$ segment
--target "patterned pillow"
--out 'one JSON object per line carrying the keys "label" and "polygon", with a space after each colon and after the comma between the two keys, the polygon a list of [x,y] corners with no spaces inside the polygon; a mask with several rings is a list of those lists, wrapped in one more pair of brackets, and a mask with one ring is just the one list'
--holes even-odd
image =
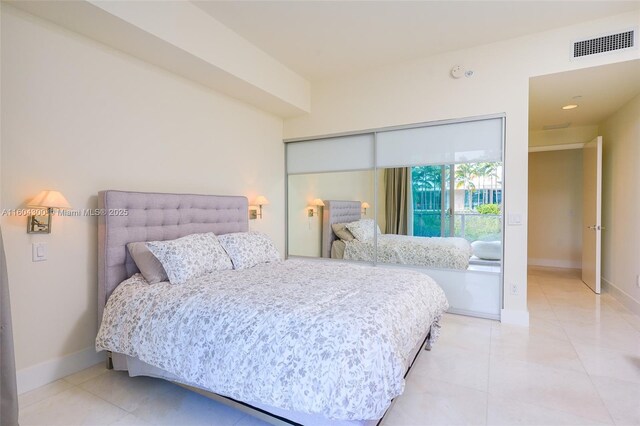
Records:
{"label": "patterned pillow", "polygon": [[192,278],[198,277],[214,271],[233,269],[231,260],[221,245],[214,233],[205,233],[203,234],[194,234],[173,240],[147,242],[146,245],[149,250],[160,262],[164,268],[171,284],[181,284]]}
{"label": "patterned pillow", "polygon": [[347,223],[345,226],[353,235],[357,240],[363,242],[375,239],[374,238],[374,232],[377,232],[379,236],[381,233],[380,229],[373,219],[363,219],[353,222]]}
{"label": "patterned pillow", "polygon": [[281,261],[280,255],[272,241],[264,234],[256,232],[242,232],[221,235],[218,237],[221,244],[228,254],[232,261],[234,269],[239,270],[250,268],[260,264]]}

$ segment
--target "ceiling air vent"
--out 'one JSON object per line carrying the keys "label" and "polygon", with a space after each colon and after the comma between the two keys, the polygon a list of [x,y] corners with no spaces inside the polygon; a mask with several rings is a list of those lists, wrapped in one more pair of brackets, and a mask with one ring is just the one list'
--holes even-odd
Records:
{"label": "ceiling air vent", "polygon": [[633,30],[586,40],[574,42],[573,57],[576,58],[612,51],[630,48],[634,47],[634,41],[635,31]]}

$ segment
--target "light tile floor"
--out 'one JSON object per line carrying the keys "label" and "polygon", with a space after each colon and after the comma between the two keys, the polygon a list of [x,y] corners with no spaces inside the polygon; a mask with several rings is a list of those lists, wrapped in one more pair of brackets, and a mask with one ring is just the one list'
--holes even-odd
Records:
{"label": "light tile floor", "polygon": [[[640,318],[630,312],[608,295],[595,296],[580,280],[576,272],[536,268],[529,271],[528,293],[531,327],[527,328],[504,325],[493,321],[450,315],[445,316],[441,338],[430,352],[421,354],[408,379],[405,393],[396,400],[384,422],[384,426],[480,424],[511,425],[591,425],[595,424],[640,425]],[[100,364],[20,396],[20,422],[21,426],[36,425],[225,425],[248,426],[266,424],[248,415],[164,381],[148,378],[130,378],[123,372],[108,371]]]}

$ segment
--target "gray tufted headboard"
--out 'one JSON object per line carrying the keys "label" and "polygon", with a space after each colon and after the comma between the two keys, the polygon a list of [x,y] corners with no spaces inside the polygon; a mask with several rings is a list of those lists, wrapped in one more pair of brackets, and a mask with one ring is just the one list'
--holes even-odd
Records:
{"label": "gray tufted headboard", "polygon": [[[131,242],[169,240],[195,233],[212,232],[219,234],[248,231],[248,202],[247,197],[133,192],[109,190],[98,192],[98,207],[105,210],[105,214],[98,217],[98,318],[101,323],[104,305],[115,288],[123,281],[139,271],[125,246]],[[118,215],[122,211],[126,211],[128,215]]]}
{"label": "gray tufted headboard", "polygon": [[344,223],[356,221],[361,219],[361,201],[355,201],[324,200],[323,222],[322,235],[322,241],[321,256],[325,258],[330,258],[332,245],[336,238],[331,225],[337,223]]}

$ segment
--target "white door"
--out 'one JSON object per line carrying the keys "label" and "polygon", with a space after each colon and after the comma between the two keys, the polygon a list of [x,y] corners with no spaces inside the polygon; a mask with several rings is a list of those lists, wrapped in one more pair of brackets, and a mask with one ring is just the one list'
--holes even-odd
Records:
{"label": "white door", "polygon": [[601,214],[602,190],[602,136],[598,137],[584,146],[583,155],[583,205],[582,280],[598,295],[601,291],[601,235],[602,231]]}

